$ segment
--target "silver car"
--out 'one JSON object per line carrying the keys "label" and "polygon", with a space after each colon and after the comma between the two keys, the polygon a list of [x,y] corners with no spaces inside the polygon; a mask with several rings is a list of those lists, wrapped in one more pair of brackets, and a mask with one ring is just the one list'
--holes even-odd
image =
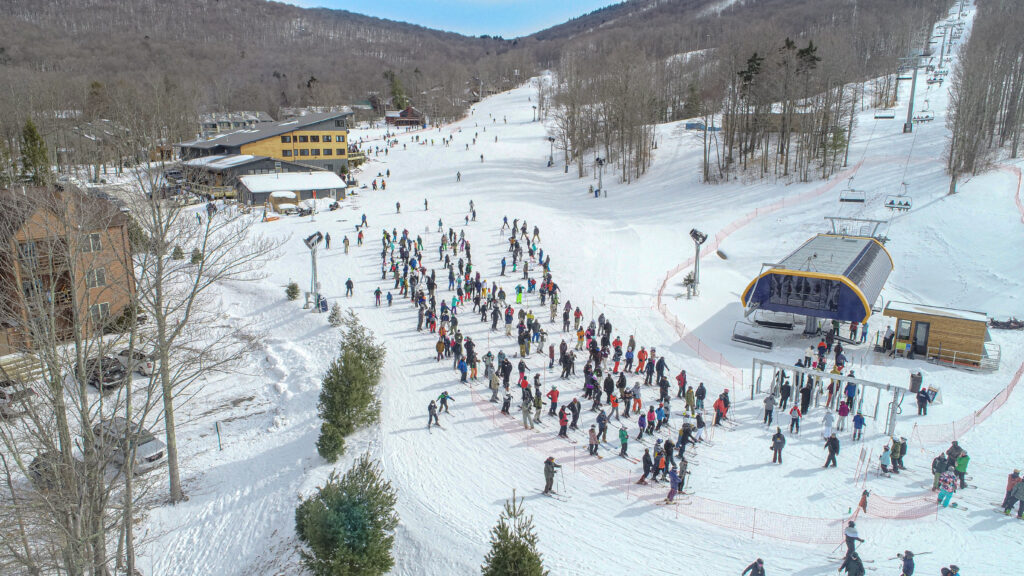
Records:
{"label": "silver car", "polygon": [[153,374],[154,370],[154,359],[152,355],[136,350],[123,349],[117,354],[117,358],[127,370],[133,370],[138,372],[144,376],[149,376]]}
{"label": "silver car", "polygon": [[[135,473],[144,473],[162,465],[166,460],[166,445],[152,434],[138,425],[134,425],[132,435],[132,443],[135,448],[135,457],[133,467]],[[111,458],[114,463],[124,467],[126,463],[125,437],[129,427],[126,419],[120,416],[98,423],[92,428],[97,444],[102,448],[110,450]]]}

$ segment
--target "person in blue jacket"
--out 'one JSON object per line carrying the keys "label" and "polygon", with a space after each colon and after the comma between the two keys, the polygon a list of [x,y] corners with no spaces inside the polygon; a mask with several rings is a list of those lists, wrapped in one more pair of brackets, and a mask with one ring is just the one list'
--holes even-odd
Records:
{"label": "person in blue jacket", "polygon": [[669,470],[670,489],[665,501],[667,503],[672,503],[679,489],[680,478],[677,472],[677,468],[674,466]]}
{"label": "person in blue jacket", "polygon": [[903,561],[902,568],[902,576],[913,576],[915,567],[915,564],[913,559],[914,553],[908,550],[903,553],[902,557]]}
{"label": "person in blue jacket", "polygon": [[750,565],[742,572],[741,576],[746,576],[748,573],[752,576],[765,576],[765,572],[762,559],[758,558],[757,560]]}
{"label": "person in blue jacket", "polygon": [[853,420],[854,429],[853,440],[860,440],[865,422],[864,416],[858,411]]}

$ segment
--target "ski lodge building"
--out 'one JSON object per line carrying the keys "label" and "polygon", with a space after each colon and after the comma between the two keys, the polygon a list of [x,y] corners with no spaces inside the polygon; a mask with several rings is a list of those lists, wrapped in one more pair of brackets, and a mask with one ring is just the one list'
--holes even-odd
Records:
{"label": "ski lodge building", "polygon": [[263,122],[249,128],[218,135],[209,139],[202,138],[177,144],[182,160],[219,155],[235,155],[262,156],[281,161],[292,161],[339,174],[348,166],[349,158],[348,127],[354,112],[347,107],[338,111],[311,114],[277,122]]}
{"label": "ski lodge building", "polygon": [[758,309],[805,316],[807,320],[807,329],[816,328],[818,319],[830,319],[845,322],[865,322],[871,317],[873,306],[894,267],[892,258],[881,242],[872,237],[834,234],[819,234],[809,240],[777,264],[765,264],[767,268],[751,281],[742,294],[742,301],[749,314]]}

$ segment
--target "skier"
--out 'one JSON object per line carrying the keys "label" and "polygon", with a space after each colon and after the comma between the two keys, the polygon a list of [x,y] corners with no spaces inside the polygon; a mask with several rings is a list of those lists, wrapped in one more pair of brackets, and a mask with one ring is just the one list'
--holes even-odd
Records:
{"label": "skier", "polygon": [[598,436],[595,425],[591,425],[590,429],[588,433],[588,453],[593,456],[597,456]]}
{"label": "skier", "polygon": [[932,462],[931,466],[931,470],[933,474],[933,484],[932,491],[938,491],[940,484],[940,478],[943,472],[945,472],[949,465],[948,461],[944,453],[940,453]]}
{"label": "skier", "polygon": [[672,466],[669,472],[670,489],[665,501],[667,503],[672,503],[679,489],[680,479],[676,466]]}
{"label": "skier", "polygon": [[833,432],[825,443],[825,448],[828,452],[828,456],[823,468],[829,467],[830,462],[833,467],[837,467],[836,457],[840,450],[839,440]]}
{"label": "skier", "polygon": [[776,400],[774,393],[769,393],[763,401],[764,411],[763,423],[769,428],[773,422],[773,414]]}
{"label": "skier", "polygon": [[863,428],[865,424],[865,419],[863,415],[858,411],[853,420],[854,429],[853,440],[856,441],[860,440],[862,433]]}
{"label": "skier", "polygon": [[459,170],[456,175],[456,178],[457,182],[461,182],[461,173]]}
{"label": "skier", "polygon": [[1010,475],[1010,480],[1008,486],[1012,483],[1012,488],[1009,489],[1003,504],[1003,511],[1005,515],[1009,516],[1014,504],[1018,502],[1017,519],[1024,519],[1024,482],[1021,481],[1019,473],[1015,471],[1016,477],[1016,481],[1014,481],[1014,475]]}
{"label": "skier", "polygon": [[437,405],[434,400],[431,400],[428,406],[428,424],[427,428],[430,428],[432,423],[440,426],[438,419]]}
{"label": "skier", "polygon": [[620,441],[621,447],[619,456],[626,457],[628,456],[627,452],[629,435],[625,427],[621,425],[618,435]]}
{"label": "skier", "polygon": [[[531,402],[524,398],[521,407],[524,429],[534,429],[534,425],[531,416]],[[527,387],[523,389],[524,396],[529,393],[529,388]]]}
{"label": "skier", "polygon": [[396,202],[396,213],[400,213],[400,202]]}
{"label": "skier", "polygon": [[959,480],[959,487],[962,489],[967,487],[966,480],[966,472],[970,458],[966,451],[962,451],[960,455],[956,458],[955,467],[956,474]]}
{"label": "skier", "polygon": [[776,432],[772,437],[771,449],[773,450],[773,463],[783,464],[782,454],[786,441],[780,427],[777,427]]}
{"label": "skier", "polygon": [[547,494],[554,492],[552,488],[555,474],[557,470],[561,468],[561,465],[556,464],[554,457],[549,457],[545,460],[544,467],[545,487],[542,493]]}
{"label": "skier", "polygon": [[375,307],[379,307],[381,303],[381,298],[382,292],[380,288],[378,286],[374,292],[375,302]]}
{"label": "skier", "polygon": [[752,576],[765,576],[765,571],[763,565],[763,560],[759,558],[750,565],[742,572],[741,576],[745,576],[749,573]]}
{"label": "skier", "polygon": [[885,445],[879,458],[880,461],[881,473],[887,476],[889,475],[889,466],[891,462],[891,450],[889,445]]}
{"label": "skier", "polygon": [[801,414],[799,407],[794,404],[789,411],[791,418],[790,428],[790,432],[793,433],[799,434]]}
{"label": "skier", "polygon": [[847,527],[844,531],[844,537],[847,548],[847,556],[854,554],[857,541],[858,542],[864,542],[864,540],[859,537],[854,521],[850,521]]}
{"label": "skier", "polygon": [[550,404],[549,415],[555,415],[557,411],[559,392],[556,386],[552,385],[551,390],[545,396],[550,400]]}
{"label": "skier", "polygon": [[950,501],[953,494],[957,488],[957,476],[954,466],[948,466],[947,471],[940,476],[940,488],[937,501],[944,507],[948,507]]}
{"label": "skier", "polygon": [[350,297],[354,294],[353,293],[354,284],[351,278],[348,278],[345,283],[346,289],[346,297]]}
{"label": "skier", "polygon": [[823,427],[822,438],[829,438],[832,434],[835,417],[834,413],[830,409],[826,409],[826,412],[822,419]]}
{"label": "skier", "polygon": [[643,457],[642,458],[643,474],[641,478],[637,481],[637,484],[646,485],[647,483],[646,479],[650,474],[653,468],[653,461],[650,454],[649,449],[645,448]]}
{"label": "skier", "polygon": [[914,559],[914,555],[912,551],[907,550],[901,555],[896,555],[902,558],[902,572],[901,576],[913,576],[915,567]]}
{"label": "skier", "polygon": [[865,569],[861,560],[858,554],[852,551],[844,560],[838,571],[846,570],[848,576],[865,576]]}
{"label": "skier", "polygon": [[454,402],[454,399],[449,395],[447,391],[443,391],[441,395],[437,398],[440,403],[440,411],[447,413],[449,413],[448,401]]}
{"label": "skier", "polygon": [[918,410],[918,415],[923,416],[927,415],[927,411],[928,405],[931,401],[931,397],[926,388],[921,388],[916,395],[916,399]]}
{"label": "skier", "polygon": [[564,405],[559,411],[558,415],[560,428],[558,435],[560,437],[567,438],[567,434],[568,418],[566,411],[566,407]]}

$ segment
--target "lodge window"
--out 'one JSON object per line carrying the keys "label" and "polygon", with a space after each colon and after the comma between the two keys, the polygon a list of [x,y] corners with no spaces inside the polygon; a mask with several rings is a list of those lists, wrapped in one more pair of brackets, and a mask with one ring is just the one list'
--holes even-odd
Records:
{"label": "lodge window", "polygon": [[331,142],[332,140],[332,136],[328,134],[329,135],[323,135],[322,140],[324,142]]}
{"label": "lodge window", "polygon": [[281,136],[281,142],[284,143],[291,143],[291,136],[289,135],[285,135],[287,136]]}
{"label": "lodge window", "polygon": [[341,128],[347,127],[346,126],[346,124],[344,120],[335,120],[335,126]]}
{"label": "lodge window", "polygon": [[102,245],[100,235],[99,233],[92,233],[84,236],[82,243],[82,252],[87,253],[98,252],[102,250]]}
{"label": "lodge window", "polygon": [[101,287],[106,285],[105,270],[104,268],[97,268],[87,271],[86,278],[86,283],[88,288],[92,288]]}
{"label": "lodge window", "polygon": [[290,150],[283,150],[282,152],[282,156],[285,157],[291,157],[292,155],[292,151]]}
{"label": "lodge window", "polygon": [[909,340],[911,336],[911,326],[912,324],[910,320],[905,320],[899,320],[897,325],[896,336],[896,340]]}
{"label": "lodge window", "polygon": [[299,137],[298,135],[298,142],[303,143],[309,142],[308,141],[308,137],[304,135],[300,135]]}
{"label": "lodge window", "polygon": [[91,305],[89,308],[89,314],[93,321],[99,323],[105,321],[109,316],[109,303],[104,302],[99,304]]}
{"label": "lodge window", "polygon": [[36,243],[32,241],[19,243],[18,248],[18,255],[21,260],[35,260],[36,256]]}
{"label": "lodge window", "polygon": [[302,156],[308,156],[309,154],[309,150],[307,149],[303,149],[299,150],[299,155]]}
{"label": "lodge window", "polygon": [[338,135],[335,141],[341,143],[343,143],[345,140],[345,136],[343,135]]}
{"label": "lodge window", "polygon": [[325,148],[324,150],[323,148],[323,155],[327,156],[331,156],[333,152],[333,150],[329,148]]}
{"label": "lodge window", "polygon": [[309,137],[309,141],[312,142],[316,143],[319,142],[319,135],[312,135]]}
{"label": "lodge window", "polygon": [[316,148],[312,148],[314,149],[311,149],[311,155],[314,156],[319,156],[320,154],[320,149]]}
{"label": "lodge window", "polygon": [[340,148],[336,150],[338,156],[344,156],[345,154],[345,149],[341,148]]}

